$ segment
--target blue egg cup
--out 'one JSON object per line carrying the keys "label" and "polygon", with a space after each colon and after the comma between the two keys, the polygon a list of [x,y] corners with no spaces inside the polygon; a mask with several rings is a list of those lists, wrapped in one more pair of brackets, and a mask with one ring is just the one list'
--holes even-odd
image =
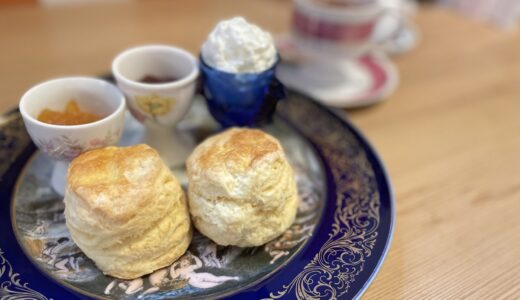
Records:
{"label": "blue egg cup", "polygon": [[202,79],[202,93],[206,99],[209,110],[211,114],[223,127],[242,126],[255,127],[270,120],[275,110],[277,102],[286,96],[284,86],[275,78],[275,69],[279,62],[279,57],[272,67],[259,73],[233,73],[222,71],[207,65],[200,56],[200,63]]}

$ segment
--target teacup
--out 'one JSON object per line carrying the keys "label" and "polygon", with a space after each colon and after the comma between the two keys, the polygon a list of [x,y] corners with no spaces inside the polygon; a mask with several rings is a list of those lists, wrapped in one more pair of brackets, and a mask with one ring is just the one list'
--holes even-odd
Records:
{"label": "teacup", "polygon": [[294,9],[292,21],[292,34],[294,38],[295,44],[300,50],[311,56],[329,55],[346,56],[357,56],[362,54],[369,50],[373,45],[373,34],[377,23],[385,8],[377,0],[365,1],[340,1],[334,4],[328,4],[324,1],[302,0],[294,0]]}
{"label": "teacup", "polygon": [[379,0],[312,0],[318,4],[341,7],[356,7],[363,6],[368,4],[372,4],[378,1]]}
{"label": "teacup", "polygon": [[[112,63],[112,71],[118,86],[126,96],[128,107],[134,118],[146,126],[146,131],[143,141],[156,149],[169,166],[175,166],[183,164],[186,157],[189,153],[191,146],[186,145],[191,141],[184,140],[178,131],[174,127],[182,118],[190,108],[195,91],[199,72],[197,60],[193,55],[186,51],[177,47],[162,45],[146,45],[129,49],[118,55]],[[147,76],[161,82],[148,82]]]}
{"label": "teacup", "polygon": [[[19,109],[30,137],[38,148],[57,161],[52,174],[51,183],[56,192],[63,195],[66,182],[65,177],[69,162],[83,152],[93,149],[115,144],[119,141],[124,126],[125,106],[124,95],[113,85],[103,80],[85,77],[70,77],[51,80],[38,84],[27,91],[21,98],[19,105]],[[40,112],[45,109],[62,111],[69,100],[74,100],[81,109],[100,116],[100,120],[90,123],[79,125],[55,125],[42,122],[37,119]]]}

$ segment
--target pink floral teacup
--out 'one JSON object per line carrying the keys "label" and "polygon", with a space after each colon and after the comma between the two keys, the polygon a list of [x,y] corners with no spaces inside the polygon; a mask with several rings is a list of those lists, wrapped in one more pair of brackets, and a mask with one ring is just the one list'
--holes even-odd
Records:
{"label": "pink floral teacup", "polygon": [[345,56],[349,57],[361,55],[367,51],[372,47],[374,29],[378,21],[385,9],[378,0],[345,0],[327,1],[323,0],[319,1],[313,0],[294,0],[294,8],[292,22],[292,33],[296,46],[307,54],[313,56]]}
{"label": "pink floral teacup", "polygon": [[[69,161],[83,152],[93,149],[115,144],[119,141],[124,126],[125,106],[125,98],[121,91],[111,84],[102,80],[85,77],[70,77],[55,79],[41,83],[28,90],[22,97],[19,104],[19,109],[30,137],[38,148],[57,161],[52,174],[51,183],[56,192],[63,194],[66,181],[66,173]],[[79,125],[55,125],[42,122],[36,119],[42,110],[49,109],[63,111],[69,100],[74,100],[81,109],[100,116],[100,120],[90,123]]]}

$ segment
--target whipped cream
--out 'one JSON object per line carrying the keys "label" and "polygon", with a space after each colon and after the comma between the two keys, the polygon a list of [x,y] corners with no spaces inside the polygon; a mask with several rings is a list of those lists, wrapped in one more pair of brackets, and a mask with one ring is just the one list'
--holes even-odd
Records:
{"label": "whipped cream", "polygon": [[264,31],[257,26],[249,23],[243,17],[236,17],[229,20],[219,22],[215,28],[209,35],[202,47],[202,57],[205,63],[212,67],[223,71],[235,73],[255,73],[263,71],[271,67],[276,61],[277,55],[273,40],[270,34]]}

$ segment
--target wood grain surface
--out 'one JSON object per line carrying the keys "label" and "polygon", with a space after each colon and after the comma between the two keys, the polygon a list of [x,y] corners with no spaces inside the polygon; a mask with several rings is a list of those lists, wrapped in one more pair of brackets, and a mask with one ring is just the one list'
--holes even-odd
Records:
{"label": "wood grain surface", "polygon": [[[388,167],[397,199],[397,219],[394,237],[389,254],[379,274],[365,295],[364,299],[520,299],[520,32],[502,32],[488,25],[476,23],[444,10],[428,6],[420,8],[416,21],[422,34],[421,44],[412,52],[394,58],[401,75],[401,82],[397,90],[387,101],[372,107],[348,111],[348,115],[373,143]],[[142,43],[166,43],[178,45],[196,53],[208,32],[219,19],[242,15],[276,34],[287,30],[291,11],[291,2],[278,0],[250,1],[201,1],[185,0],[122,2],[77,6],[39,7],[35,5],[11,5],[0,8],[0,111],[4,112],[16,106],[21,94],[35,83],[54,77],[80,74],[93,76],[106,73],[114,56],[123,49]]]}

